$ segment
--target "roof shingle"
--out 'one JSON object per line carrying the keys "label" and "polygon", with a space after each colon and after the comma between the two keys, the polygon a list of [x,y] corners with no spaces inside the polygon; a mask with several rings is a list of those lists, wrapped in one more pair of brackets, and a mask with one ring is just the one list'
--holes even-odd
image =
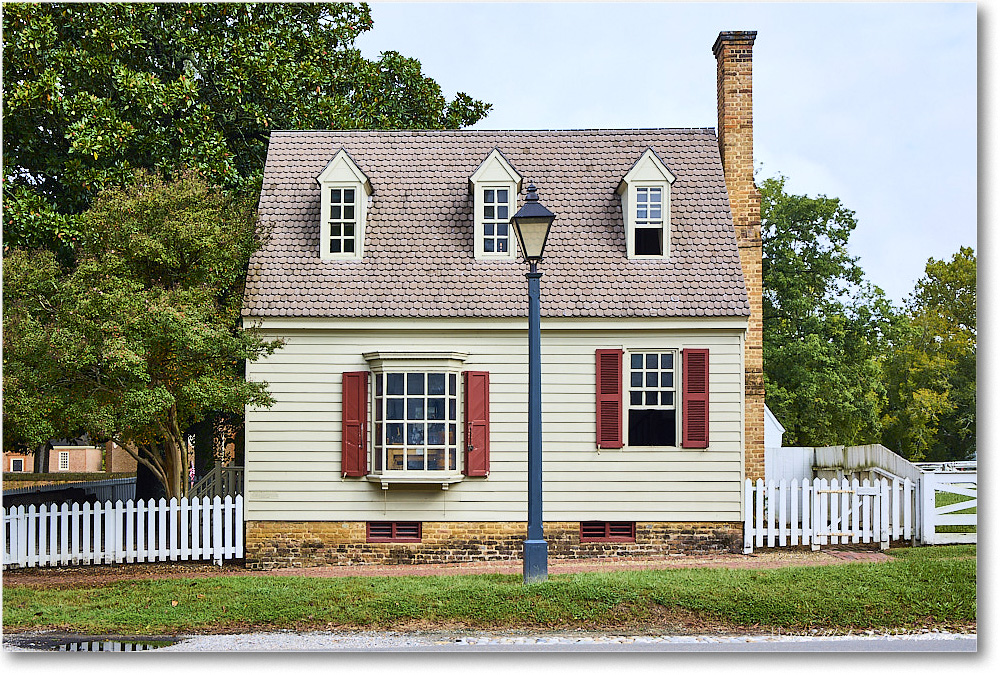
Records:
{"label": "roof shingle", "polygon": [[[506,131],[354,131],[276,132],[271,135],[258,216],[271,231],[270,241],[250,261],[243,315],[253,317],[526,317],[525,264],[508,260],[473,259],[473,201],[467,179],[494,148],[498,148],[524,178],[538,185],[540,201],[556,215],[542,264],[541,304],[544,317],[633,317],[749,316],[749,310],[715,133],[713,129],[652,129],[644,130]],[[646,148],[652,148],[677,177],[671,189],[671,241],[668,259],[626,259],[621,203],[614,189]],[[319,253],[320,190],[316,178],[343,147],[370,179],[374,190],[362,260],[320,260]]]}

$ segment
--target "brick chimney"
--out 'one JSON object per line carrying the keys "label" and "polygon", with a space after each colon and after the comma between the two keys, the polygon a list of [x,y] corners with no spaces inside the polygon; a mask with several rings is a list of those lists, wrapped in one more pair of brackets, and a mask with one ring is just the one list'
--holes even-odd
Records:
{"label": "brick chimney", "polygon": [[750,318],[745,344],[745,427],[744,444],[745,476],[753,480],[764,477],[764,394],[762,360],[762,247],[760,221],[760,196],[753,178],[752,51],[757,31],[723,31],[712,46],[717,66],[718,141],[743,273],[750,302]]}

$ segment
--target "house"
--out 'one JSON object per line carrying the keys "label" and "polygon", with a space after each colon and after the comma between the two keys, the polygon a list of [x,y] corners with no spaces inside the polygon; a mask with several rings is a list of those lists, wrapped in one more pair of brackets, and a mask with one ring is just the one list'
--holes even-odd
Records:
{"label": "house", "polygon": [[100,444],[93,444],[86,435],[73,439],[53,439],[40,446],[35,454],[17,451],[4,451],[4,473],[33,473],[37,471],[41,473],[98,473],[102,472],[121,473],[136,472],[137,462],[125,449],[110,441]]}
{"label": "house", "polygon": [[527,272],[508,224],[531,184],[556,217],[541,265],[544,529],[551,557],[737,549],[742,536],[742,481],[764,473],[764,416],[760,333],[761,255],[759,196],[753,182],[751,64],[755,32],[723,32],[713,46],[718,71],[718,136],[713,128],[538,131],[338,131],[274,132],[270,141],[258,213],[271,238],[250,262],[243,313],[244,323],[286,343],[273,355],[247,366],[248,379],[267,381],[276,402],[270,409],[249,408],[246,415],[246,560],[250,568],[379,562],[515,559],[521,556],[527,509]]}

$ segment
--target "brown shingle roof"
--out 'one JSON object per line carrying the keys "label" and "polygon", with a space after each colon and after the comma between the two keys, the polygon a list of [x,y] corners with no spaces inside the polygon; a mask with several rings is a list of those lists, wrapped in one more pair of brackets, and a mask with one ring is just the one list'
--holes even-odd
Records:
{"label": "brown shingle roof", "polygon": [[[259,208],[261,221],[272,228],[271,241],[251,259],[243,312],[244,316],[384,317],[526,317],[527,304],[524,262],[473,259],[473,200],[467,180],[493,148],[498,148],[525,179],[536,183],[541,203],[557,214],[540,268],[543,316],[557,317],[749,316],[749,310],[715,133],[713,129],[652,129],[646,130],[502,131],[355,131],[275,132],[271,136]],[[668,260],[627,260],[620,201],[615,189],[634,162],[650,147],[673,170],[671,254]],[[362,260],[319,260],[320,189],[315,179],[340,148],[345,148],[370,179],[375,192]]]}

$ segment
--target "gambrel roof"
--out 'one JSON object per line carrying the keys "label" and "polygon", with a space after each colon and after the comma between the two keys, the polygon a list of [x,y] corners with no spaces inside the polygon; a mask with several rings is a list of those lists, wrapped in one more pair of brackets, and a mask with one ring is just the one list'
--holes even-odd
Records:
{"label": "gambrel roof", "polygon": [[[473,258],[473,200],[468,179],[495,148],[499,150],[520,175],[537,186],[540,202],[557,215],[540,268],[543,317],[636,317],[749,316],[749,310],[715,132],[709,129],[674,129],[537,131],[334,131],[274,132],[270,141],[259,208],[260,221],[272,231],[269,243],[250,260],[243,314],[250,317],[514,317],[528,314],[524,262]],[[315,179],[343,148],[371,181],[375,193],[366,227],[364,257],[360,260],[320,260],[320,188]],[[627,259],[620,198],[615,189],[648,148],[677,176],[671,188],[671,247],[668,259]]]}

